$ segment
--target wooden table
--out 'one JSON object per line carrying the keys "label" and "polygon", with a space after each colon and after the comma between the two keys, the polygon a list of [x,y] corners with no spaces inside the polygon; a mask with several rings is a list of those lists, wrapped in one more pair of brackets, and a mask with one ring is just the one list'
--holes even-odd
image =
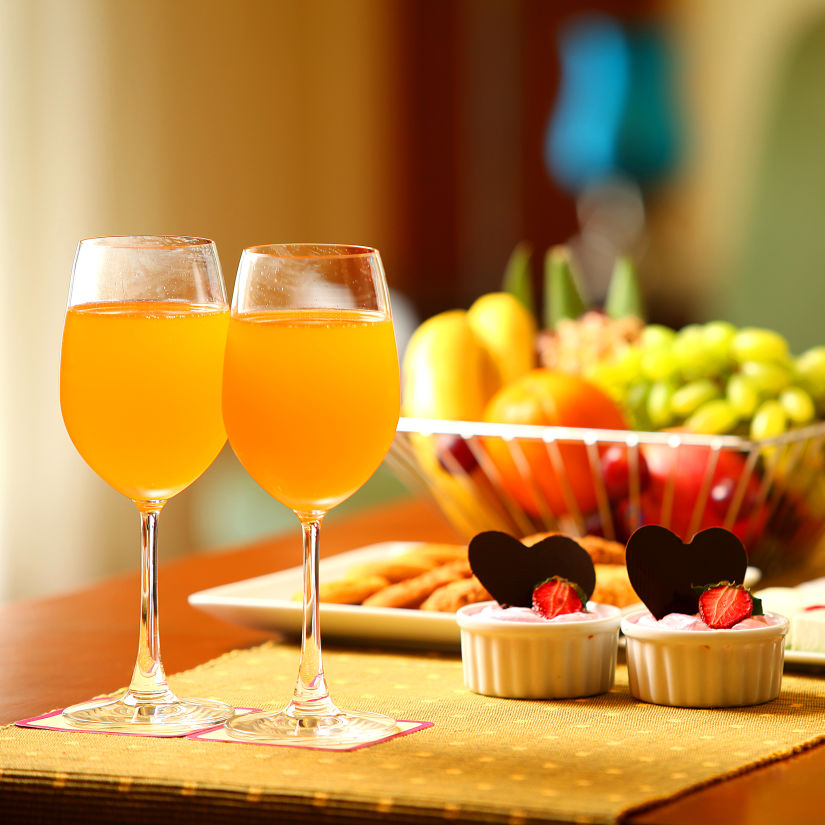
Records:
{"label": "wooden table", "polygon": [[[137,629],[138,587],[137,573],[110,579],[85,590],[46,599],[11,604],[0,608],[0,723],[7,723],[88,698],[127,683],[134,663]],[[192,556],[160,566],[160,616],[164,663],[168,673],[187,669],[230,650],[263,642],[269,634],[227,625],[188,606],[187,597],[191,592],[291,566],[300,558],[298,528],[292,533],[221,553]],[[752,825],[774,823],[807,825],[822,821],[825,804],[825,747],[819,746],[796,756],[700,790],[632,818],[635,825]],[[331,555],[379,541],[400,540],[457,541],[459,537],[429,502],[409,499],[324,525],[321,554]]]}

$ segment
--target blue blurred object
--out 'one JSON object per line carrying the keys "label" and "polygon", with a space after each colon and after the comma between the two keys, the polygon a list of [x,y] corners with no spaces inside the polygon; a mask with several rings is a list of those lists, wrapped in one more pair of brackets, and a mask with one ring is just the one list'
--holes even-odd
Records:
{"label": "blue blurred object", "polygon": [[574,192],[580,191],[593,181],[609,177],[616,169],[616,137],[619,127],[629,79],[630,58],[627,40],[618,22],[603,16],[590,16],[576,19],[563,27],[559,40],[560,58],[562,66],[561,83],[556,107],[547,130],[545,140],[545,160],[552,176],[563,187]]}
{"label": "blue blurred object", "polygon": [[641,185],[658,181],[669,173],[675,164],[679,151],[679,135],[674,90],[672,57],[666,37],[660,28],[648,26],[628,32],[630,51],[630,77],[619,130],[616,139],[618,168]]}
{"label": "blue blurred object", "polygon": [[663,31],[651,25],[628,32],[613,18],[602,15],[588,15],[576,18],[562,28],[559,40],[561,67],[561,83],[557,102],[548,124],[545,139],[545,160],[552,177],[564,188],[577,194],[590,185],[614,176],[625,176],[643,185],[660,180],[671,170],[677,159],[679,138],[673,89],[672,57]]}

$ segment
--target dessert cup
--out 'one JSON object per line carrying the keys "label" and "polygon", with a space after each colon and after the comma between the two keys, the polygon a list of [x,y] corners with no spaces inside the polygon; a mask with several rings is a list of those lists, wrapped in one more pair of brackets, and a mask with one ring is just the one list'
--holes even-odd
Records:
{"label": "dessert cup", "polygon": [[625,638],[630,692],[636,699],[655,704],[690,707],[721,707],[755,705],[777,698],[780,691],[784,657],[784,638],[788,630],[788,619],[774,614],[765,614],[770,623],[762,627],[743,629],[680,630],[658,625],[639,624],[639,620],[648,614],[641,612],[625,617],[620,624]]}
{"label": "dessert cup", "polygon": [[493,600],[463,607],[457,611],[457,620],[460,630],[464,680],[467,687],[476,693],[505,698],[545,699],[587,696],[605,692],[611,688],[614,679],[621,611],[617,607],[589,602],[588,609],[594,615],[584,620],[569,620],[570,613],[552,620],[512,621],[491,617],[485,608],[498,606]]}

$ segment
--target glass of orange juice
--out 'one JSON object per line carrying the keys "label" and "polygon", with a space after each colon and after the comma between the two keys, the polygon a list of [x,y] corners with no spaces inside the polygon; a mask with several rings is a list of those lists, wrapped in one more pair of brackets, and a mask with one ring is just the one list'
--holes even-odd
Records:
{"label": "glass of orange juice", "polygon": [[330,697],[322,665],[318,594],[318,540],[321,520],[330,509],[347,498],[372,475],[389,449],[397,426],[400,405],[399,368],[386,282],[379,253],[368,247],[314,244],[287,244],[251,247],[243,252],[235,286],[224,368],[223,413],[230,444],[249,474],[272,496],[293,510],[302,526],[304,586],[302,642],[297,681],[291,701],[283,710],[235,716],[227,725],[236,738],[278,742],[358,743],[396,730],[396,721],[378,713],[339,710]]}
{"label": "glass of orange juice", "polygon": [[101,730],[177,736],[224,722],[234,713],[230,705],[207,699],[179,699],[168,687],[160,655],[157,600],[156,533],[158,516],[167,501],[198,478],[215,458],[227,439],[221,415],[221,380],[229,312],[216,246],[207,239],[164,236],[92,238],[80,242],[75,257],[62,342],[60,382],[61,409],[67,430],[80,455],[103,480],[135,503],[141,520],[141,586],[138,654],[130,686],[120,697],[68,707],[63,715],[75,725]]}

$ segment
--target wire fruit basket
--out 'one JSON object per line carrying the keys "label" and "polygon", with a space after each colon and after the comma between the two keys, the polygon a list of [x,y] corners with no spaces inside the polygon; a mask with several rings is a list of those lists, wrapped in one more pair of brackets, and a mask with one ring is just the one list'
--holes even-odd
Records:
{"label": "wire fruit basket", "polygon": [[670,432],[646,432],[518,425],[401,417],[387,463],[406,486],[428,492],[454,526],[468,538],[483,530],[499,530],[519,536],[558,530],[574,536],[593,534],[624,542],[639,525],[657,522],[689,541],[700,529],[719,525],[735,532],[748,550],[750,563],[774,574],[810,560],[825,532],[825,421],[759,441],[731,435],[715,436]]}

